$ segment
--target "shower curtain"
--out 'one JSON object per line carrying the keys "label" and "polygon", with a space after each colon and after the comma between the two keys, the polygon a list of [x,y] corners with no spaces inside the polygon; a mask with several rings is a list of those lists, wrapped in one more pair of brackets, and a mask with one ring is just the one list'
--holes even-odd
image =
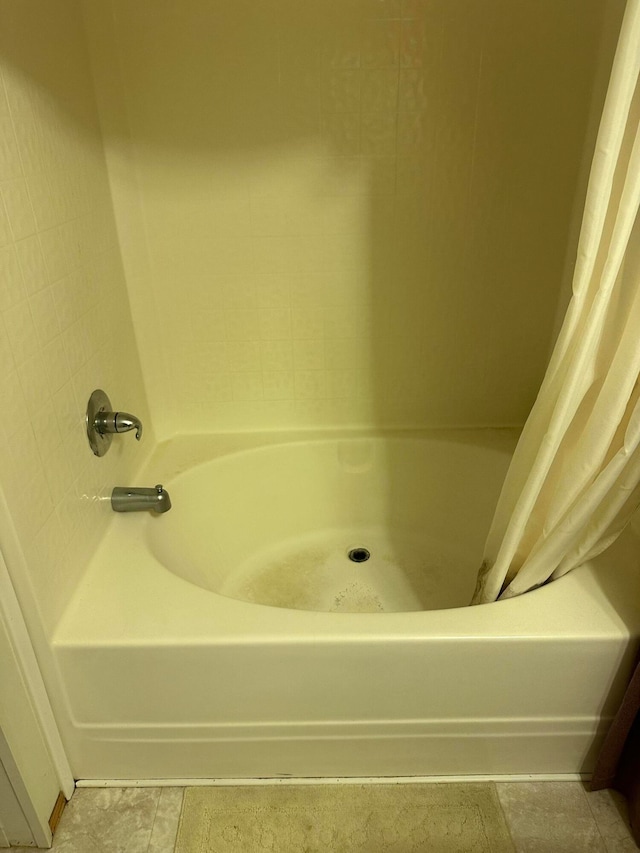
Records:
{"label": "shower curtain", "polygon": [[614,541],[640,503],[640,225],[640,0],[628,0],[601,122],[589,182],[573,284],[573,296],[543,383],[518,445],[499,500],[485,548],[484,558],[472,604],[478,604],[520,595],[562,575],[600,553]]}

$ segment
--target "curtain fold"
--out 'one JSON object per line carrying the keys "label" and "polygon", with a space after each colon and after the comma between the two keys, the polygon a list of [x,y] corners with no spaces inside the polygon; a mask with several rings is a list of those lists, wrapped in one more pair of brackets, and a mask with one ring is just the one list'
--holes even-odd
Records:
{"label": "curtain fold", "polygon": [[628,0],[598,135],[589,182],[575,268],[572,298],[535,405],[526,423],[498,501],[472,603],[479,604],[520,595],[562,575],[603,551],[615,540],[640,503],[640,117],[640,0]]}

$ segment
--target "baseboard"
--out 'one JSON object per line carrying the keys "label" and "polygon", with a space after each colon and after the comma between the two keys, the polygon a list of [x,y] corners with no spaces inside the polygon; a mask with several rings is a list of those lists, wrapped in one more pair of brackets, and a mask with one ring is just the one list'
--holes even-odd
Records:
{"label": "baseboard", "polygon": [[584,773],[562,773],[556,774],[466,775],[434,776],[370,777],[337,777],[333,778],[317,777],[240,778],[180,779],[76,779],[76,787],[81,788],[146,787],[209,787],[275,785],[292,785],[389,784],[418,784],[474,782],[552,782],[589,781],[591,774]]}

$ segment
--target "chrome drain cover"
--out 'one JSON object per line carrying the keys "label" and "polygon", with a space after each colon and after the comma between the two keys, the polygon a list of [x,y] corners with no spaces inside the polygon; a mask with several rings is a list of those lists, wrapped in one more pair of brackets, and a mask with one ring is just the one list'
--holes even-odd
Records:
{"label": "chrome drain cover", "polygon": [[371,556],[369,550],[363,547],[352,548],[348,553],[348,556],[351,561],[358,563],[364,562],[368,560]]}

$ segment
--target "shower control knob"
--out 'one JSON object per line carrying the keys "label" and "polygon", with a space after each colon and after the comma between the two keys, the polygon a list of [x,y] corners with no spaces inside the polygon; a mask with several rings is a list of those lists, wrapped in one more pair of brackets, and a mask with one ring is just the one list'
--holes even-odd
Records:
{"label": "shower control knob", "polygon": [[135,436],[138,441],[142,438],[142,424],[139,418],[126,412],[113,411],[109,398],[102,389],[96,389],[92,394],[87,405],[86,418],[86,425],[87,437],[94,455],[103,456],[109,448],[113,435],[135,430]]}

